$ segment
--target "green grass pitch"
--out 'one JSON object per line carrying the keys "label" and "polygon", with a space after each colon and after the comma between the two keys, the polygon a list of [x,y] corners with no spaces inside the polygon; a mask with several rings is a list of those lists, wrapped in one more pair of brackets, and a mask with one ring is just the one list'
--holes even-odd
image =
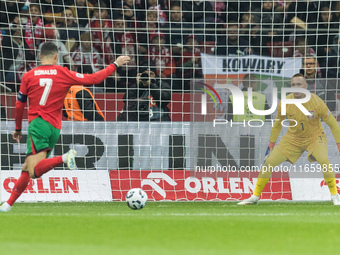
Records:
{"label": "green grass pitch", "polygon": [[263,202],[256,206],[238,206],[232,202],[149,202],[144,209],[137,211],[130,210],[123,202],[103,203],[17,203],[9,213],[0,213],[0,255],[38,255],[42,254],[55,255],[79,254],[83,255],[120,254],[148,254],[173,254],[177,255],[184,254],[206,255],[224,254],[243,255],[256,254],[260,255],[303,254],[340,254],[340,207],[334,206],[329,202],[315,203],[271,203]]}

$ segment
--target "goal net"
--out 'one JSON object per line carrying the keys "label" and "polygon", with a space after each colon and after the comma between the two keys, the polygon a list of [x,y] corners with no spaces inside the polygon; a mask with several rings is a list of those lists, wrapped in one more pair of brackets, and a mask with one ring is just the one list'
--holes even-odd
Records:
{"label": "goal net", "polygon": [[[238,200],[249,197],[254,190],[259,172],[263,163],[279,101],[288,94],[292,76],[298,73],[305,75],[309,91],[319,96],[326,104],[334,116],[338,120],[339,20],[340,4],[334,1],[239,1],[101,0],[9,0],[1,2],[0,40],[1,44],[0,77],[1,123],[1,201],[6,201],[20,173],[26,156],[27,108],[24,114],[22,140],[17,144],[12,137],[15,126],[15,104],[23,74],[42,64],[39,55],[43,42],[54,42],[59,49],[58,64],[78,73],[91,73],[98,72],[112,63],[121,55],[130,56],[130,62],[123,66],[101,83],[85,88],[74,85],[65,98],[61,135],[50,157],[61,155],[73,147],[77,152],[77,170],[71,172],[64,166],[58,167],[41,177],[30,182],[20,201],[100,201],[123,200],[128,189],[142,187],[151,200]],[[277,167],[262,194],[262,199],[279,200],[326,200],[330,198],[328,189],[319,170],[309,174],[310,169],[321,169],[317,162],[308,162],[306,151],[293,166],[287,161]],[[338,149],[329,127],[323,123],[328,141],[328,155],[334,170],[338,169]],[[292,123],[285,120],[276,145]],[[248,88],[252,89],[252,104],[248,104]],[[258,111],[266,111],[267,115],[260,115]]]}

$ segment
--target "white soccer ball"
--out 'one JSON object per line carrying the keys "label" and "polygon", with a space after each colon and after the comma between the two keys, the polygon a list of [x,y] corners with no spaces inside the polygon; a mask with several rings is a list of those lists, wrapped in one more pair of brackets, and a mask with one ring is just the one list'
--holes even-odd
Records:
{"label": "white soccer ball", "polygon": [[139,188],[134,188],[130,190],[129,190],[126,195],[126,200],[128,207],[134,210],[138,210],[143,208],[146,205],[148,198],[147,194],[141,189]]}

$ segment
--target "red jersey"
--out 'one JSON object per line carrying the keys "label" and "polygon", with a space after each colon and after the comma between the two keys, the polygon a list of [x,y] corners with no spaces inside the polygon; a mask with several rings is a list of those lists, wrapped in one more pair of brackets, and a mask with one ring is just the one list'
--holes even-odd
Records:
{"label": "red jersey", "polygon": [[160,51],[159,52],[159,47],[153,46],[151,46],[148,52],[145,56],[148,56],[148,58],[155,62],[156,69],[159,76],[164,75],[168,77],[171,73],[175,73],[176,71],[176,66],[173,58],[171,55],[170,49],[164,46],[162,46]]}
{"label": "red jersey", "polygon": [[93,74],[82,74],[70,71],[65,67],[54,65],[42,65],[24,74],[21,83],[18,99],[16,103],[16,129],[21,129],[22,123],[23,111],[25,103],[25,98],[29,98],[28,121],[30,122],[39,116],[56,128],[61,129],[62,109],[65,97],[67,92],[72,85],[88,85],[97,84],[101,82],[114,72],[116,68],[115,64],[111,64],[106,68]]}

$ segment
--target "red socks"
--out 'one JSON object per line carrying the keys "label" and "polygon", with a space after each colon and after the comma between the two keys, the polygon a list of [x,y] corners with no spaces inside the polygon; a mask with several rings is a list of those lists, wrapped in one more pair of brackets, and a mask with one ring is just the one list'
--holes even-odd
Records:
{"label": "red socks", "polygon": [[11,207],[14,203],[26,188],[29,182],[30,178],[29,173],[27,172],[22,171],[21,175],[17,181],[11,193],[11,195],[7,202]]}
{"label": "red socks", "polygon": [[[11,207],[14,203],[16,201],[26,188],[30,180],[30,177],[28,172],[22,171],[21,175],[17,181],[11,193],[11,195],[7,202]],[[38,178],[42,176],[45,173],[57,166],[58,166],[63,163],[62,156],[57,156],[59,157],[50,158],[42,160],[35,166],[35,176]]]}
{"label": "red socks", "polygon": [[55,167],[56,167],[62,164],[63,163],[62,156],[56,156],[58,157],[44,159],[39,162],[35,167],[35,174],[36,178],[38,178]]}

